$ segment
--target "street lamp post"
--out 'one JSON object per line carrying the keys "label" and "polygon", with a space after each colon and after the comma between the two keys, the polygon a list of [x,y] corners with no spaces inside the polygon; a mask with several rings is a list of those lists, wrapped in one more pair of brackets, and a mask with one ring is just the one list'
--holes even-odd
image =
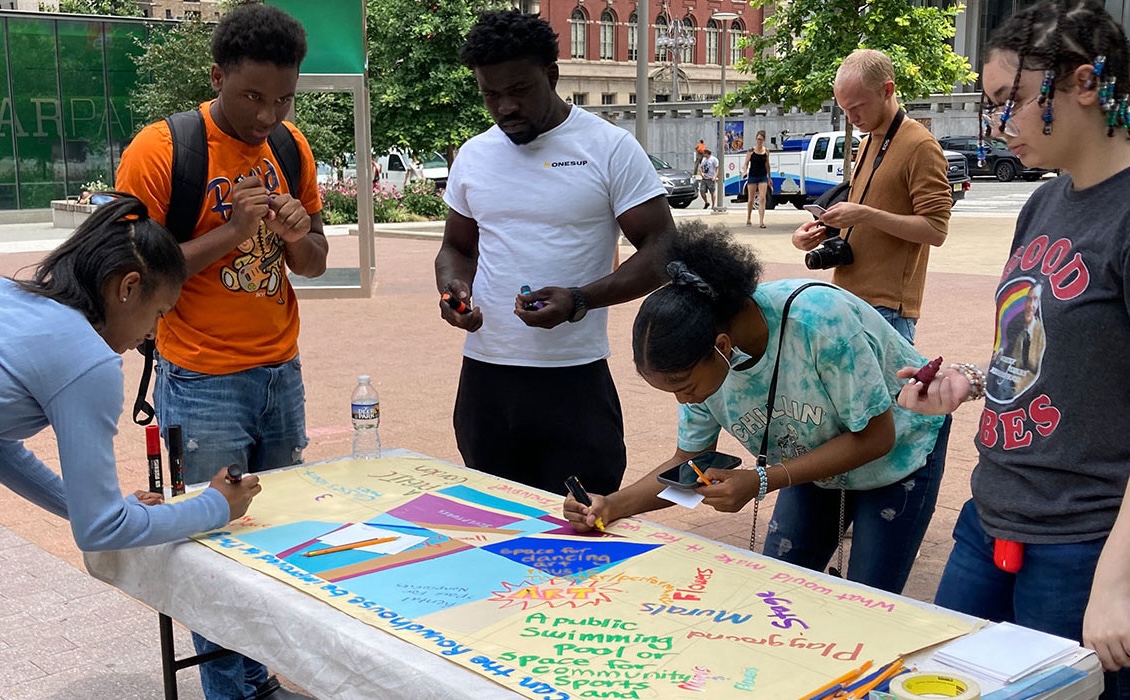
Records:
{"label": "street lamp post", "polygon": [[681,36],[682,20],[672,20],[668,34],[657,38],[656,43],[658,48],[671,50],[672,56],[672,66],[673,80],[671,100],[675,102],[679,101],[679,77],[678,68],[679,54],[682,48],[695,45],[695,40],[694,36]]}
{"label": "street lamp post", "polygon": [[[725,114],[719,114],[718,137],[717,153],[719,162],[716,186],[716,192],[714,212],[719,213],[726,213],[725,196]],[[726,66],[730,56],[728,41],[729,22],[740,17],[736,12],[717,12],[712,15],[712,19],[722,24],[722,45],[720,49],[721,76],[720,89],[720,100],[726,95]]]}

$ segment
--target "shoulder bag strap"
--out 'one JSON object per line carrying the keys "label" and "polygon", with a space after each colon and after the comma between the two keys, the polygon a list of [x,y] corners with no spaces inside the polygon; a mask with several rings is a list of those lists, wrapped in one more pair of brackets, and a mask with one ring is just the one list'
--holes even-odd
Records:
{"label": "shoulder bag strap", "polygon": [[[764,429],[759,453],[756,458],[757,465],[763,468],[767,467],[767,453],[769,437],[769,430],[772,418],[780,367],[788,313],[792,303],[799,294],[810,287],[818,286],[836,289],[833,285],[821,282],[808,282],[795,289],[786,300],[782,308],[782,315],[778,338],[778,346],[768,392],[765,416],[766,425]],[[754,500],[753,521],[750,538],[750,550],[755,552],[757,520],[759,501]]]}

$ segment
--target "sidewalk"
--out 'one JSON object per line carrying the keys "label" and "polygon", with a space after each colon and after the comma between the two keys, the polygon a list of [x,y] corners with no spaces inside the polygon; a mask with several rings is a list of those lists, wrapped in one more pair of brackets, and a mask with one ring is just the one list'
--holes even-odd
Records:
{"label": "sidewalk", "polygon": [[[416,450],[443,459],[460,462],[451,428],[451,413],[461,357],[461,336],[438,318],[433,266],[442,223],[381,225],[376,243],[378,285],[371,299],[303,300],[301,347],[307,394],[308,462],[347,454],[351,440],[347,404],[358,374],[371,373],[381,392],[383,444]],[[154,612],[86,575],[67,524],[0,487],[0,700],[133,699],[157,700],[162,697],[157,620]],[[986,361],[992,341],[993,292],[1011,240],[1014,217],[957,215],[952,220],[949,241],[933,252],[917,346],[928,356],[944,355],[947,361]],[[632,368],[629,338],[637,302],[610,309],[611,366],[623,407],[630,468],[625,481],[634,481],[673,453],[676,402],[646,385]],[[969,474],[976,458],[972,442],[979,411],[972,407],[956,414],[938,507],[905,593],[910,597],[930,601],[950,546],[950,530],[969,489]],[[744,227],[745,205],[733,204],[726,214],[711,214],[698,209],[676,211],[676,220],[697,216],[731,227],[742,241],[756,247],[765,265],[764,280],[803,276],[830,279],[830,272],[808,272],[790,241],[791,231],[810,215],[790,208],[767,212],[767,229]],[[751,513],[721,514],[708,509],[671,508],[645,517],[740,547],[748,546]],[[128,492],[146,484],[143,432],[130,421],[127,405],[116,442],[122,488]],[[19,242],[0,229],[0,246],[19,243],[19,251],[0,247],[0,275],[9,275],[36,261],[68,233],[25,232]],[[342,228],[331,237],[331,266],[355,265],[357,241]],[[47,430],[26,443],[50,466],[58,468],[53,434]],[[124,356],[127,404],[138,381],[142,358],[132,351]],[[194,669],[178,673],[181,699],[202,698]],[[743,455],[739,444],[723,434],[719,449]],[[177,648],[184,654],[192,648],[186,632],[178,626]],[[773,499],[770,495],[759,523],[763,537]],[[622,260],[632,253],[627,246],[621,248]]]}

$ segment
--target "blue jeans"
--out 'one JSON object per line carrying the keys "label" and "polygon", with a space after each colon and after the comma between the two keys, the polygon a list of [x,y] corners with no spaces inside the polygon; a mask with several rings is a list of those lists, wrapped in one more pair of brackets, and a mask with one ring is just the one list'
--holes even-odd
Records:
{"label": "blue jeans", "polygon": [[873,308],[886,320],[912,345],[914,344],[917,319],[902,316],[898,310],[882,306],[874,306]]}
{"label": "blue jeans", "polygon": [[[154,388],[154,403],[157,420],[161,428],[178,423],[183,427],[185,483],[208,482],[221,468],[231,464],[241,465],[247,473],[302,463],[302,451],[308,442],[305,427],[305,398],[300,359],[296,358],[280,365],[254,368],[229,375],[207,375],[182,368],[163,358],[158,358]],[[209,700],[247,700],[269,677],[265,665],[234,652],[199,666],[204,696]],[[223,648],[194,632],[193,641],[197,653],[202,654]]]}
{"label": "blue jeans", "polygon": [[162,429],[174,424],[182,425],[185,446],[184,457],[185,481],[190,484],[210,481],[222,467],[235,463],[249,473],[301,463],[303,450],[307,443],[305,420],[305,398],[300,359],[273,366],[259,367],[228,375],[208,375],[182,368],[163,358],[158,358],[154,388],[154,402],[157,420]]}
{"label": "blue jeans", "polygon": [[[937,605],[994,621],[1006,621],[1078,641],[1082,640],[1082,624],[1095,570],[1105,539],[1066,544],[1025,544],[1021,570],[1015,574],[1002,571],[993,562],[994,539],[983,530],[974,502],[970,500],[965,503],[953,530],[954,545],[943,572],[935,600]],[[1105,688],[1101,700],[1130,700],[1130,668],[1119,672],[1105,674]]]}
{"label": "blue jeans", "polygon": [[[933,451],[927,456],[924,466],[894,484],[870,490],[845,491],[844,527],[852,525],[854,535],[845,578],[898,595],[904,587],[933,514],[944,469],[951,419],[948,415],[937,436]],[[763,552],[767,556],[821,572],[829,563],[838,546],[840,534],[839,511],[841,490],[824,488],[808,483],[779,490]]]}

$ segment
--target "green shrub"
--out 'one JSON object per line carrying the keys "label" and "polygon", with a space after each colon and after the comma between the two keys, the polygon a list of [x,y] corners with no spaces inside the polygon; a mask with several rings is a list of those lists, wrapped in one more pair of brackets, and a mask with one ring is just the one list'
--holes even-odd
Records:
{"label": "green shrub", "polygon": [[403,195],[401,201],[405,209],[411,213],[429,220],[441,219],[446,216],[447,206],[440,195],[436,193],[435,182],[428,180],[415,180],[409,182]]}

